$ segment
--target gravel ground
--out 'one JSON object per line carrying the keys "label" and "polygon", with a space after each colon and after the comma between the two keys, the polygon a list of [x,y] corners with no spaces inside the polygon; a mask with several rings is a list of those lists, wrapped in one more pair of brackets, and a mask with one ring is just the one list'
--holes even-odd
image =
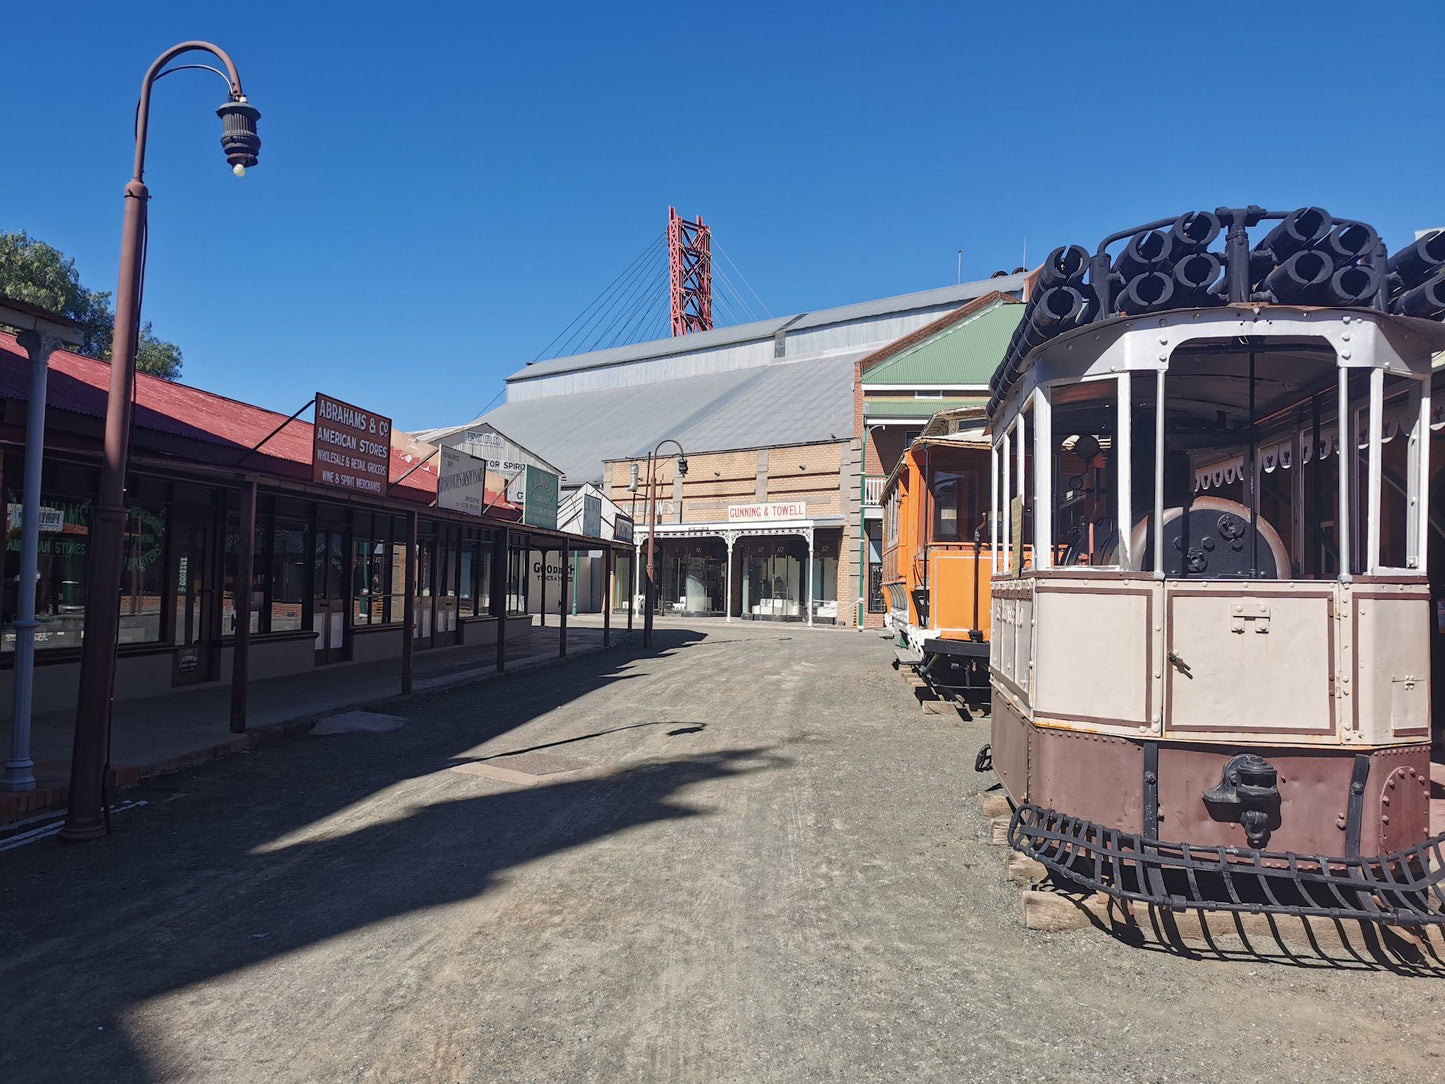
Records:
{"label": "gravel ground", "polygon": [[1096,931],[1047,935],[1023,929],[1019,892],[1004,879],[1005,850],[989,846],[977,796],[992,780],[971,771],[985,725],[920,713],[876,636],[787,626],[704,623],[660,629],[656,656],[628,647],[542,671],[377,706],[408,721],[395,731],[308,737],[176,775],[126,794],[150,803],[119,815],[110,839],[68,849],[47,841],[0,854],[0,1080],[862,1081],[1023,1079],[1112,1081],[1440,1079],[1445,984],[1353,962],[1280,963],[1239,952],[1221,960],[1131,947]]}

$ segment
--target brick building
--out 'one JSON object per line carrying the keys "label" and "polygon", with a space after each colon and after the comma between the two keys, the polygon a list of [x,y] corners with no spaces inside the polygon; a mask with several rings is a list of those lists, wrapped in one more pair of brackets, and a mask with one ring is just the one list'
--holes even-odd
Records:
{"label": "brick building", "polygon": [[[852,441],[832,441],[690,454],[686,476],[678,475],[676,457],[656,459],[656,580],[658,587],[658,612],[821,623],[848,622],[853,570],[844,540],[848,502],[843,481],[851,477]],[[606,462],[607,494],[622,506],[633,496],[630,486],[634,466],[644,483],[637,488],[638,534],[644,542],[650,525],[645,483],[648,459],[630,458]],[[634,566],[632,583],[620,582],[617,591],[635,597],[641,593],[642,571]]]}

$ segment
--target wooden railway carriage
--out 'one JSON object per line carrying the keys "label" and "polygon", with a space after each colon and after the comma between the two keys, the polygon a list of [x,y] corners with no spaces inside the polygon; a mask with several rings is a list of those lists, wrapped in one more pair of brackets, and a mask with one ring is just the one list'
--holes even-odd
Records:
{"label": "wooden railway carriage", "polygon": [[905,451],[883,488],[883,588],[888,606],[888,624],[898,635],[897,664],[911,666],[938,689],[971,703],[986,702],[989,688],[987,639],[990,620],[989,583],[993,556],[985,519],[990,446],[983,433],[984,414],[982,409],[941,412]]}
{"label": "wooden railway carriage", "polygon": [[[1440,923],[1441,838],[1429,837],[1430,592],[1426,576],[1431,354],[1445,347],[1439,316],[1445,309],[1445,236],[1434,249],[1432,305],[1401,303],[1420,271],[1388,261],[1370,230],[1355,262],[1369,280],[1304,291],[1272,271],[1337,235],[1343,224],[1251,209],[1185,216],[1109,237],[1091,262],[1080,248],[1054,252],[1033,300],[1019,337],[996,375],[991,427],[995,538],[992,589],[992,764],[1016,808],[1009,839],[1060,877],[1148,904]],[[1229,231],[1213,282],[1173,303],[1127,277],[1171,274],[1153,242],[1154,264],[1127,263],[1143,237],[1216,234]],[[1281,223],[1250,251],[1247,227]],[[1210,243],[1174,250],[1174,268]],[[1128,237],[1127,251],[1111,261],[1106,247]],[[1061,285],[1073,298],[1047,297]]]}

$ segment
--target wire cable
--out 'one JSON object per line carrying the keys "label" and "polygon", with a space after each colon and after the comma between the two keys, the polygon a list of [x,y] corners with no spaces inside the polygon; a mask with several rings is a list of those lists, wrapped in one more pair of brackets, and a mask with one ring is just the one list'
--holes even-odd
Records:
{"label": "wire cable", "polygon": [[[604,341],[618,329],[619,322],[625,324],[641,298],[646,298],[650,267],[645,263],[639,266],[624,288],[619,288],[616,297],[605,313],[600,316],[590,340],[582,341],[582,349],[569,351],[569,353],[584,353],[601,348]],[[610,316],[611,322],[603,324]]]}
{"label": "wire cable", "polygon": [[[649,268],[649,261],[639,262],[626,282],[613,291],[611,302],[598,310],[594,317],[586,322],[564,345],[556,356],[567,356],[596,349],[602,338],[612,330],[614,324],[603,325],[603,321],[615,316],[620,306],[624,312],[636,296],[635,292],[639,282],[645,279]],[[651,246],[648,255],[661,244],[666,242],[660,241]],[[591,339],[586,338],[591,331]]]}
{"label": "wire cable", "polygon": [[560,340],[600,301],[606,296],[619,281],[631,271],[634,265],[645,258],[658,243],[667,239],[665,230],[646,246],[603,290],[600,294],[570,321],[555,338],[539,351],[533,360],[534,363],[539,360]]}
{"label": "wire cable", "polygon": [[746,277],[738,266],[727,253],[721,245],[717,244],[717,249],[724,259],[733,269],[752,295],[758,302],[766,316],[770,319],[772,314],[755,290],[751,286]]}

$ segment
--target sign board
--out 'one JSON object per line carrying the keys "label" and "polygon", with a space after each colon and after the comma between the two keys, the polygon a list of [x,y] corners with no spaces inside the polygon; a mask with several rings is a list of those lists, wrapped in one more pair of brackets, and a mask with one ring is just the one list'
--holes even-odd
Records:
{"label": "sign board", "polygon": [[619,513],[615,518],[613,536],[616,541],[628,543],[634,543],[634,525],[632,519]]}
{"label": "sign board", "polygon": [[592,538],[602,537],[602,501],[600,495],[586,493],[583,497],[582,528],[582,534],[587,537]]}
{"label": "sign board", "polygon": [[1022,495],[1013,497],[1010,503],[1010,530],[1011,554],[1010,573],[1015,576],[1019,575],[1023,566],[1024,534],[1024,497]]}
{"label": "sign board", "polygon": [[782,502],[736,505],[729,505],[728,510],[728,518],[729,522],[754,521],[787,520],[805,518],[806,512],[806,502]]}
{"label": "sign board", "polygon": [[527,464],[522,473],[509,484],[508,495],[513,502],[522,505],[522,523],[529,525],[556,530],[559,499],[559,480],[558,475]]}
{"label": "sign board", "polygon": [[[59,533],[65,530],[65,514],[63,509],[56,507],[39,506],[38,513],[39,533]],[[9,531],[19,531],[23,523],[23,504],[11,503],[7,507]]]}
{"label": "sign board", "polygon": [[441,448],[438,481],[437,506],[476,516],[482,515],[487,503],[485,484],[488,471],[486,461],[467,454],[455,448],[445,446]]}
{"label": "sign board", "polygon": [[336,488],[376,496],[386,496],[389,481],[391,420],[318,393],[315,403],[315,419],[313,429],[313,481]]}
{"label": "sign board", "polygon": [[507,476],[519,475],[528,464],[552,471],[553,466],[528,451],[491,427],[484,425],[465,430],[450,439],[457,442],[462,451],[485,460],[488,467],[495,473]]}

